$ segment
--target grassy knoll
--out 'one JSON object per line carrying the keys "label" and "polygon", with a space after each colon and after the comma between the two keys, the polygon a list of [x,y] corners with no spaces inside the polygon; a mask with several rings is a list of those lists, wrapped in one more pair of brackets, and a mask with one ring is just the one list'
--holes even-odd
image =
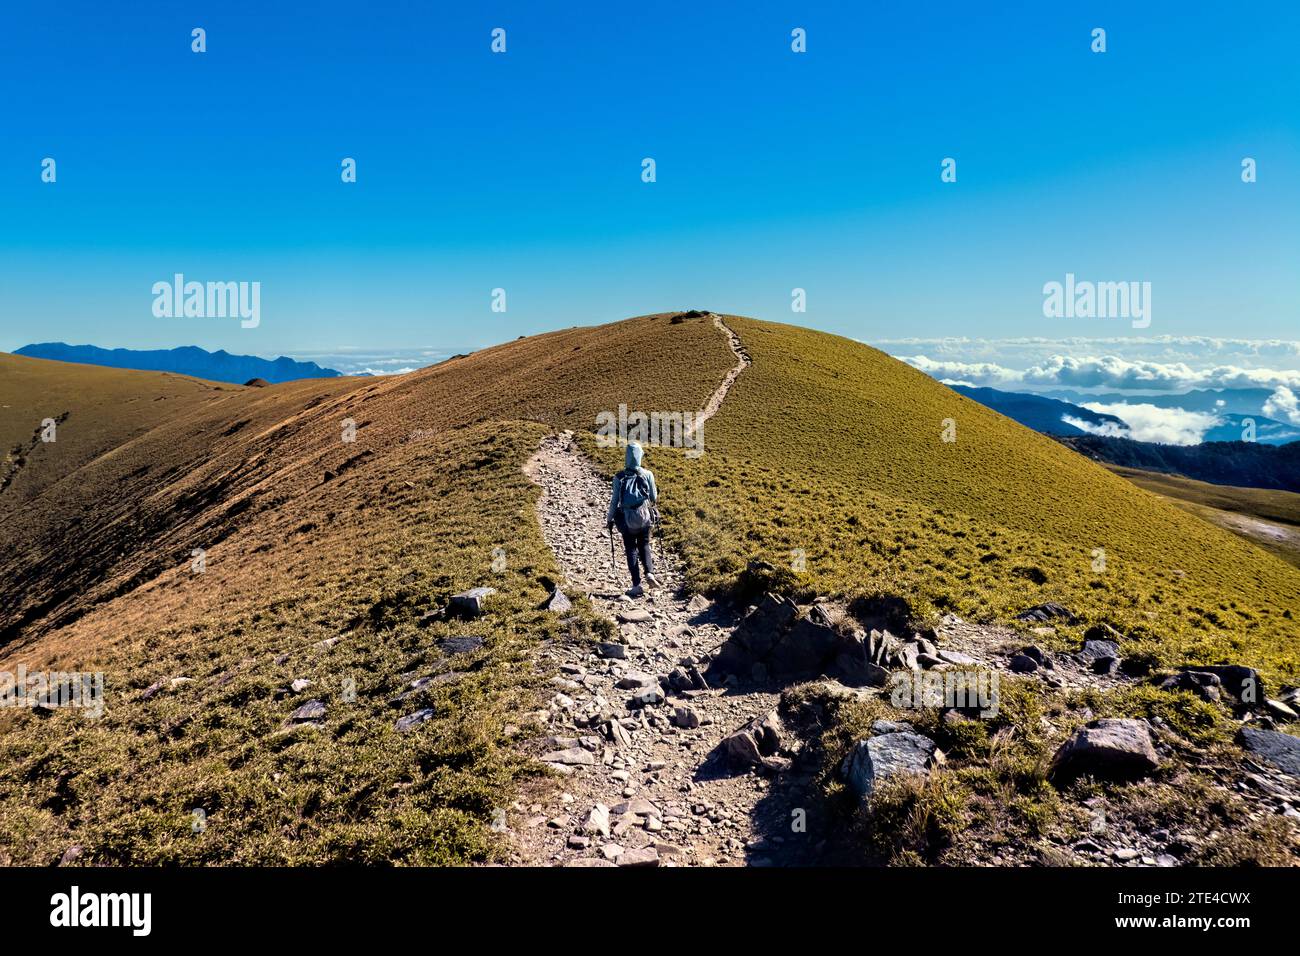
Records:
{"label": "grassy knoll", "polygon": [[[1292,614],[1300,604],[1300,571],[1145,491],[1067,449],[937,384],[926,375],[866,345],[806,329],[736,318],[729,319],[754,358],[705,432],[705,455],[693,461],[667,449],[655,449],[647,459],[664,486],[665,533],[687,556],[693,585],[700,590],[726,590],[752,557],[789,569],[798,550],[807,564],[791,583],[819,593],[903,595],[922,615],[950,610],[973,619],[1004,619],[1038,601],[1059,600],[1090,620],[1106,620],[1135,637],[1135,651],[1161,662],[1234,660],[1260,667],[1272,677],[1294,679],[1300,671],[1300,633]],[[940,440],[946,418],[956,424],[956,442]]]}

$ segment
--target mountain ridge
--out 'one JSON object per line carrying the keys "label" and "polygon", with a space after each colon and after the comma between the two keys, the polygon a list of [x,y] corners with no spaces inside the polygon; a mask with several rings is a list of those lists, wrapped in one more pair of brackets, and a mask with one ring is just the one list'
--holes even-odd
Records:
{"label": "mountain ridge", "polygon": [[302,379],[342,377],[342,373],[310,361],[298,361],[286,356],[270,359],[231,353],[223,349],[212,352],[197,346],[182,346],[171,349],[141,350],[121,348],[107,349],[92,345],[71,345],[60,341],[25,345],[11,354],[65,362],[131,370],[169,372],[214,381],[240,384],[256,378],[275,384]]}

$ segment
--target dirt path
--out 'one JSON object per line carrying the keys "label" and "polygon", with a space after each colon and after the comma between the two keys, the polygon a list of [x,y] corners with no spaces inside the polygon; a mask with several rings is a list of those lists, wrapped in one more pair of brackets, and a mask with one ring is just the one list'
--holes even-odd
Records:
{"label": "dirt path", "polygon": [[[546,538],[558,557],[570,595],[587,594],[596,608],[618,623],[622,651],[607,646],[592,654],[590,644],[559,643],[543,651],[543,661],[561,674],[551,708],[549,735],[539,756],[569,775],[558,802],[528,806],[515,828],[527,863],[554,864],[738,865],[781,861],[798,846],[784,847],[794,789],[810,781],[796,772],[781,774],[779,794],[773,791],[774,776],[759,770],[734,772],[715,751],[724,736],[777,707],[778,688],[693,689],[665,694],[658,677],[697,665],[729,635],[734,623],[702,597],[689,600],[679,593],[681,578],[676,556],[657,549],[657,574],[664,586],[635,601],[621,593],[629,582],[620,544],[613,566],[604,527],[608,482],[595,475],[567,433],[546,439],[526,470],[545,490],[538,509]],[[663,698],[643,707],[634,700],[648,689]],[[612,735],[601,730],[612,718],[623,730]],[[602,807],[608,809],[608,835],[605,830]],[[597,819],[586,826],[594,808]]]}
{"label": "dirt path", "polygon": [[715,391],[696,420],[697,424],[692,429],[698,429],[698,423],[706,421],[716,413],[737,378],[751,363],[750,357],[738,335],[723,322],[720,316],[713,316],[715,326],[727,337],[729,346],[737,359],[737,365],[729,370],[720,386]]}
{"label": "dirt path", "polygon": [[[735,865],[790,862],[801,841],[788,840],[790,808],[811,778],[794,770],[781,775],[777,793],[771,773],[757,769],[735,771],[716,749],[726,735],[776,708],[778,688],[664,687],[659,678],[678,672],[678,681],[728,637],[735,623],[703,597],[688,600],[681,592],[682,579],[677,556],[655,545],[656,573],[663,586],[634,601],[623,594],[630,581],[617,535],[613,560],[604,526],[609,490],[567,432],[546,438],[524,470],[544,490],[537,509],[545,538],[557,556],[569,595],[586,594],[597,609],[618,623],[619,647],[566,642],[544,649],[541,663],[560,674],[539,756],[568,777],[556,799],[519,807],[512,827],[525,862],[540,865]],[[715,315],[714,322],[727,338],[737,361],[702,411],[701,420],[713,416],[750,360],[738,337]]]}

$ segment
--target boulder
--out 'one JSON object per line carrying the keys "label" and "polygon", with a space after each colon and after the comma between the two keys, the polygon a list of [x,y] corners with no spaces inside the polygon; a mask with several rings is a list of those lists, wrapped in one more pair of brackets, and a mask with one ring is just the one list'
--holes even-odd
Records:
{"label": "boulder", "polygon": [[613,806],[610,811],[614,816],[622,817],[630,814],[637,817],[650,817],[661,818],[663,814],[661,809],[654,803],[643,797],[634,797]]}
{"label": "boulder", "polygon": [[1237,742],[1248,752],[1265,760],[1291,776],[1300,778],[1300,738],[1277,731],[1244,727],[1237,733]]}
{"label": "boulder", "polygon": [[1060,618],[1065,624],[1073,624],[1077,622],[1076,616],[1062,605],[1052,602],[1048,602],[1026,609],[1015,616],[1016,620],[1037,622],[1041,623]]}
{"label": "boulder", "polygon": [[595,756],[589,751],[581,747],[571,747],[566,749],[553,751],[543,754],[540,759],[544,762],[569,766],[593,766],[596,762]]}
{"label": "boulder", "polygon": [[452,596],[447,610],[450,615],[472,618],[480,616],[484,609],[484,603],[488,597],[496,592],[495,588],[480,586]]}
{"label": "boulder", "polygon": [[582,832],[588,835],[610,836],[610,808],[597,802],[589,813],[582,827]]}
{"label": "boulder", "polygon": [[1090,626],[1084,633],[1084,640],[1102,640],[1112,642],[1117,644],[1121,641],[1127,640],[1126,636],[1109,624],[1103,622]]}
{"label": "boulder", "polygon": [[1240,665],[1187,665],[1179,670],[1213,674],[1219,678],[1223,691],[1233,697],[1237,702],[1250,707],[1261,706],[1266,698],[1264,685],[1258,673],[1252,668]]}
{"label": "boulder", "polygon": [[781,771],[789,768],[790,760],[779,756],[784,728],[777,713],[773,710],[763,717],[754,719],[723,739],[720,745],[721,751],[725,758],[734,765],[749,766],[760,766],[773,771]]}
{"label": "boulder", "polygon": [[1175,674],[1157,677],[1154,682],[1159,690],[1169,691],[1188,690],[1206,702],[1219,702],[1221,679],[1215,674],[1197,671],[1181,671]]}
{"label": "boulder", "polygon": [[1056,751],[1049,774],[1053,780],[1067,782],[1082,774],[1108,780],[1132,780],[1149,775],[1158,768],[1159,762],[1147,726],[1142,721],[1131,719],[1102,718],[1092,721],[1081,728]]}
{"label": "boulder", "polygon": [[978,666],[979,662],[975,657],[959,652],[940,649],[936,656],[943,662],[954,666],[970,667]]}
{"label": "boulder", "polygon": [[1119,649],[1118,644],[1109,640],[1089,639],[1084,641],[1082,647],[1075,655],[1079,661],[1091,667],[1096,667],[1099,660],[1119,660]]}
{"label": "boulder", "polygon": [[558,614],[564,614],[572,611],[572,603],[568,597],[557,587],[543,606],[545,610]]}
{"label": "boulder", "polygon": [[438,642],[438,646],[443,653],[452,656],[471,653],[481,648],[485,642],[483,637],[474,635],[446,637]]}
{"label": "boulder", "polygon": [[662,704],[665,699],[663,692],[657,687],[648,687],[633,695],[627,702],[628,709],[636,710],[651,706]]}
{"label": "boulder", "polygon": [[645,847],[647,848],[629,849],[617,856],[617,866],[622,867],[657,867],[659,863],[659,855],[656,847]]}
{"label": "boulder", "polygon": [[1010,670],[1014,673],[1035,673],[1039,668],[1039,663],[1029,656],[1023,653],[1018,653],[1011,658],[1009,664]]}
{"label": "boulder", "polygon": [[680,728],[685,729],[694,729],[700,727],[700,718],[694,709],[685,705],[675,706],[673,717],[673,723]]}
{"label": "boulder", "polygon": [[1020,653],[1030,658],[1041,667],[1050,667],[1050,661],[1048,655],[1042,649],[1035,645],[1028,645],[1021,649]]}
{"label": "boulder", "polygon": [[829,626],[816,622],[811,618],[803,618],[795,623],[779,640],[773,648],[766,662],[769,674],[781,676],[813,675],[823,672],[835,658],[842,637]]}
{"label": "boulder", "polygon": [[916,733],[904,730],[876,735],[856,742],[841,764],[841,773],[850,789],[862,799],[866,799],[882,781],[904,774],[928,774],[930,768],[936,761],[937,748],[933,740]]}
{"label": "boulder", "polygon": [[1300,718],[1296,711],[1289,705],[1280,700],[1270,699],[1266,699],[1265,704],[1265,709],[1268,715],[1277,721],[1286,722],[1293,722]]}
{"label": "boulder", "polygon": [[840,673],[850,684],[882,684],[885,676],[869,665],[881,663],[871,658],[873,649],[861,631],[845,636],[832,627],[830,613],[821,605],[813,605],[806,617],[800,618],[798,605],[787,598],[768,592],[746,615],[712,660],[708,674],[723,677],[734,675],[756,680],[812,677],[821,674]]}

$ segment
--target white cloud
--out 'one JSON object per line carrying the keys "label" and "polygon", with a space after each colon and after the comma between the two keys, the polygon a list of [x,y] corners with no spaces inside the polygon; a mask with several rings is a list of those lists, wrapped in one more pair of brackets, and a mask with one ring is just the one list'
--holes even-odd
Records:
{"label": "white cloud", "polygon": [[992,386],[1015,384],[1019,381],[1020,372],[991,363],[969,363],[954,361],[934,361],[923,355],[900,357],[906,362],[934,377],[946,381],[960,381],[965,384]]}
{"label": "white cloud", "polygon": [[1110,421],[1095,423],[1066,414],[1060,418],[1064,422],[1090,434],[1111,437],[1133,438],[1128,428],[1123,424]]}
{"label": "white cloud", "polygon": [[951,359],[933,359],[923,354],[899,358],[939,379],[958,379],[992,387],[1045,389],[1056,388],[1143,390],[1157,392],[1183,392],[1190,389],[1267,388],[1285,387],[1290,390],[1300,390],[1300,370],[1292,370],[1221,365],[1197,369],[1183,362],[1169,363],[1128,359],[1114,355],[1077,357],[1059,354],[1050,355],[1022,371],[993,362],[970,362]]}
{"label": "white cloud", "polygon": [[1300,399],[1292,389],[1285,386],[1278,386],[1265,402],[1262,408],[1263,414],[1268,417],[1286,421],[1293,425],[1300,425]]}
{"label": "white cloud", "polygon": [[1221,419],[1214,414],[1190,411],[1179,408],[1164,408],[1144,403],[1085,403],[1083,407],[1100,414],[1111,415],[1121,419],[1128,428],[1122,430],[1113,423],[1092,424],[1076,419],[1065,419],[1071,424],[1093,434],[1127,437],[1140,441],[1177,445],[1199,444],[1207,431],[1221,423]]}

